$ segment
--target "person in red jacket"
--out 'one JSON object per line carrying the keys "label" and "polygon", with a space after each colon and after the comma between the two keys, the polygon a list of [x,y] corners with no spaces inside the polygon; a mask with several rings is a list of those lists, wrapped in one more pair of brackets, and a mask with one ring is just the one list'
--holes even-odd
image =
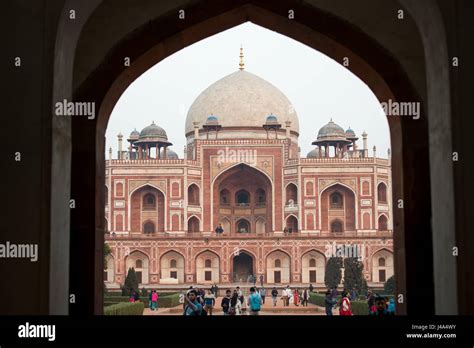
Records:
{"label": "person in red jacket", "polygon": [[349,294],[346,290],[343,294],[343,298],[340,307],[339,315],[349,316],[353,315],[352,311],[351,310],[351,305],[349,297]]}

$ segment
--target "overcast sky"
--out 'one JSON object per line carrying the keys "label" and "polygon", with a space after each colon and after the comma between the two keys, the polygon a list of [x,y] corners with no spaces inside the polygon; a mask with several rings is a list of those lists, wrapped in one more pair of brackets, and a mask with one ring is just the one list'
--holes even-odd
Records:
{"label": "overcast sky", "polygon": [[[171,148],[182,158],[185,143],[184,128],[187,111],[197,96],[207,87],[221,78],[238,70],[240,45],[244,50],[245,69],[270,82],[278,88],[289,98],[299,118],[300,132],[299,141],[302,157],[315,147],[310,144],[316,137],[319,129],[331,119],[345,129],[350,126],[359,137],[364,130],[368,133],[369,150],[376,144],[378,157],[387,157],[387,150],[390,146],[390,137],[388,123],[379,102],[367,85],[345,68],[321,53],[294,40],[251,23],[245,23],[196,43],[172,55],[151,68],[130,85],[121,97],[113,110],[106,133],[107,142],[106,149],[112,147],[116,159],[117,143],[117,135],[120,131],[126,138],[135,127],[139,131],[153,121],[165,129],[169,140],[174,144]],[[362,149],[362,139],[357,143]]]}

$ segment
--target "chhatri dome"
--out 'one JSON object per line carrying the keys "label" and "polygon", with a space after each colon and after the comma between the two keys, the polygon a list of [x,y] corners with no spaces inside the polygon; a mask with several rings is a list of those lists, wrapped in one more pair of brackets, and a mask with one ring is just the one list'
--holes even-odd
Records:
{"label": "chhatri dome", "polygon": [[[285,128],[285,121],[291,121],[290,130],[298,135],[299,131],[298,117],[289,99],[276,87],[267,81],[249,72],[244,70],[243,56],[241,48],[241,58],[239,70],[224,77],[211,85],[206,89],[195,99],[188,112],[185,127],[186,136],[193,135],[195,121],[201,129],[208,119],[209,115],[216,115],[223,130],[227,127],[244,127],[248,129],[256,128],[263,131],[262,126],[265,122],[268,115],[275,115]],[[237,137],[248,136],[245,132],[240,133]]]}

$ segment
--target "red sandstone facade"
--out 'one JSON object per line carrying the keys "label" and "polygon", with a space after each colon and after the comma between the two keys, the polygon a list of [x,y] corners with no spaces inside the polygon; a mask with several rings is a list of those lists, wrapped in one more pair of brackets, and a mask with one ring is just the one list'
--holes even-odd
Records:
{"label": "red sandstone facade", "polygon": [[[111,152],[106,164],[106,215],[108,230],[106,241],[111,247],[105,278],[107,286],[116,287],[124,282],[128,268],[135,267],[142,286],[155,287],[172,284],[185,287],[197,284],[216,284],[246,283],[251,274],[269,284],[312,284],[316,287],[324,287],[324,268],[333,246],[356,245],[364,264],[364,274],[370,286],[381,286],[393,273],[392,211],[390,154],[389,159],[377,158],[375,149],[370,157],[365,133],[363,149],[358,150],[353,133],[338,134],[340,127],[331,122],[320,130],[314,151],[302,159],[298,150],[298,133],[287,121],[283,130],[273,115],[265,121],[264,115],[260,126],[225,127],[218,118],[213,116],[203,123],[193,122],[193,129],[187,132],[188,143],[182,160],[170,151],[165,131],[154,124],[130,136],[128,151],[123,151],[119,134],[119,159],[112,159]],[[223,230],[221,234],[214,232],[220,224]]]}

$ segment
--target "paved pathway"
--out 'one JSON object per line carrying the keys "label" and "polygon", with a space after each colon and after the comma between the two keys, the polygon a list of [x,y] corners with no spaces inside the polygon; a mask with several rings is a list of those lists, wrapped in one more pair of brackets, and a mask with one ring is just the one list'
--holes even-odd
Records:
{"label": "paved pathway", "polygon": [[[287,307],[283,306],[282,300],[278,298],[277,306],[273,306],[271,298],[270,299],[266,298],[266,301],[261,310],[260,315],[325,315],[325,311],[323,307],[317,306],[313,304],[308,303],[307,307],[291,305]],[[156,311],[152,311],[148,308],[145,308],[144,315],[182,315],[182,305],[176,307],[170,308],[160,308]],[[222,315],[222,311],[220,305],[222,298],[223,297],[219,297],[216,301],[216,305],[214,309],[214,315]],[[334,315],[339,315],[338,310],[334,310]]]}

